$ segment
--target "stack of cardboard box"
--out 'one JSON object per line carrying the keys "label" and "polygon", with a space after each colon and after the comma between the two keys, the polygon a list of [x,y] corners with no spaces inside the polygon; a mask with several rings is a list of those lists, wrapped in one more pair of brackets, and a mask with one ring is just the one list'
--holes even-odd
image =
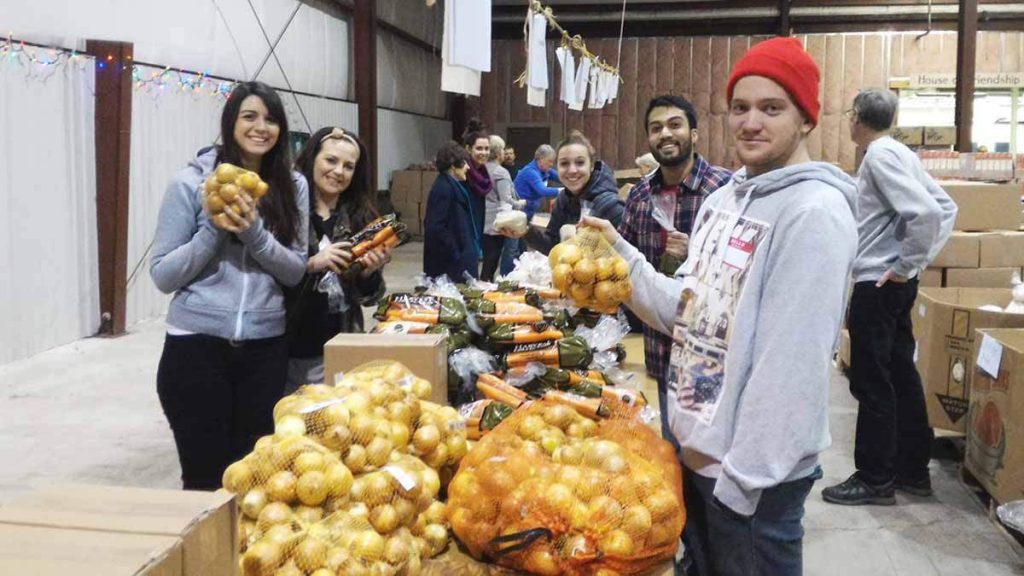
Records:
{"label": "stack of cardboard box", "polygon": [[418,238],[422,237],[422,224],[429,192],[438,174],[436,171],[409,170],[397,170],[392,173],[390,197],[394,210],[398,213],[401,220],[407,227],[410,234],[414,237]]}
{"label": "stack of cardboard box", "polygon": [[991,184],[968,182],[939,182],[959,207],[954,232],[945,246],[921,277],[921,285],[927,287],[966,287],[1009,288],[1014,273],[1020,274],[1024,263],[1024,232],[1020,232],[1021,216],[1021,187],[1015,184]]}
{"label": "stack of cardboard box", "polygon": [[232,495],[225,492],[212,493],[64,484],[44,488],[24,495],[0,509],[0,574],[48,575],[67,574],[133,574],[151,576],[207,576],[236,574],[238,566],[237,512]]}

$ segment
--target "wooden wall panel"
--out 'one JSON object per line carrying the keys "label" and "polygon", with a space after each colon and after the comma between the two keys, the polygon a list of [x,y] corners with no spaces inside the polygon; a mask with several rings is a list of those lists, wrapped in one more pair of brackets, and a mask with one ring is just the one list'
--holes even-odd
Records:
{"label": "wooden wall panel", "polygon": [[692,61],[692,52],[693,38],[675,38],[673,43],[674,47],[673,51],[674,59],[672,91],[689,99],[692,97],[691,77]]}
{"label": "wooden wall panel", "polygon": [[691,74],[692,102],[697,111],[698,126],[702,128],[704,137],[699,139],[695,149],[701,154],[707,156],[711,139],[710,130],[711,86],[710,82],[711,70],[711,40],[707,37],[698,37],[693,39],[691,63],[692,61]]}
{"label": "wooden wall panel", "polygon": [[620,67],[620,74],[624,81],[620,88],[618,103],[617,148],[617,157],[622,161],[629,161],[637,156],[636,151],[636,140],[633,136],[638,127],[635,112],[637,101],[637,86],[636,82],[638,65],[637,54],[637,39],[624,39],[622,46],[622,59]]}
{"label": "wooden wall panel", "polygon": [[676,56],[674,52],[675,47],[675,43],[672,38],[658,38],[657,43],[657,62],[656,85],[656,94],[661,95],[673,92],[674,71],[676,60]]}
{"label": "wooden wall panel", "polygon": [[638,42],[637,57],[637,95],[635,111],[635,128],[632,133],[623,133],[618,136],[622,138],[633,138],[635,142],[636,157],[648,151],[647,141],[644,131],[645,122],[644,115],[649,101],[656,96],[658,64],[657,42],[656,38],[643,38]]}
{"label": "wooden wall panel", "polygon": [[[804,36],[804,44],[805,48],[815,61],[820,70],[824,71],[825,57],[825,37],[820,35]],[[821,159],[823,146],[823,129],[819,120],[819,125],[808,137],[807,146],[811,157],[815,159]],[[823,86],[819,93],[819,98],[821,98],[823,91]]]}
{"label": "wooden wall panel", "polygon": [[[888,63],[885,59],[885,52],[884,37],[878,34],[864,35],[863,50],[863,87],[883,88],[887,84],[886,80],[888,76]],[[955,60],[955,41],[954,43],[954,62]]]}
{"label": "wooden wall panel", "polygon": [[[556,94],[560,76],[553,53],[554,44],[549,42],[552,89],[545,109],[533,109],[525,104],[525,91],[512,84],[525,65],[521,39],[494,41],[494,73],[485,76],[478,106],[487,125],[544,122],[582,130],[595,144],[601,157],[615,168],[632,167],[634,157],[648,151],[642,118],[649,98],[668,91],[686,96],[698,110],[699,141],[696,149],[714,163],[734,167],[736,161],[732,138],[728,131],[725,86],[731,65],[751,46],[764,37],[722,37],[630,38],[623,39],[620,69],[623,80],[617,101],[601,110],[582,113],[565,111]],[[886,87],[890,78],[919,73],[953,73],[955,66],[956,38],[954,33],[935,32],[918,40],[915,33],[846,35],[807,35],[798,37],[822,70],[821,97],[823,107],[818,128],[808,136],[808,148],[812,158],[839,163],[845,170],[853,170],[856,155],[842,111],[849,109],[852,99],[862,87]],[[978,72],[1020,72],[1024,66],[1024,32],[980,32],[979,39]],[[618,39],[588,39],[589,48],[614,63]]]}
{"label": "wooden wall panel", "polygon": [[[851,110],[853,99],[864,85],[863,77],[864,63],[864,37],[857,35],[844,36],[843,65],[843,80],[841,111]],[[856,149],[851,140],[850,121],[845,115],[841,115],[839,126],[839,164],[844,170],[853,171],[856,161]]]}

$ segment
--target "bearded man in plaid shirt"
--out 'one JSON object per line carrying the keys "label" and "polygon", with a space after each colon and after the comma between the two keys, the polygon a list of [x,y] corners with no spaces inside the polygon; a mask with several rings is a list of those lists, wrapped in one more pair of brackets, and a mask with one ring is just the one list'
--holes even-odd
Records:
{"label": "bearded man in plaid shirt", "polygon": [[[638,249],[648,261],[671,277],[686,257],[688,242],[698,210],[706,197],[730,180],[731,171],[711,165],[693,149],[698,138],[696,113],[692,104],[684,98],[672,95],[663,95],[650,100],[645,117],[645,124],[650,150],[660,165],[659,169],[642,179],[629,193],[619,231],[623,238]],[[663,437],[673,440],[667,422],[665,378],[672,342],[670,338],[645,325],[643,331],[647,374],[657,379],[662,416]],[[662,220],[671,219],[674,230],[669,231],[655,219],[655,206],[661,206]]]}

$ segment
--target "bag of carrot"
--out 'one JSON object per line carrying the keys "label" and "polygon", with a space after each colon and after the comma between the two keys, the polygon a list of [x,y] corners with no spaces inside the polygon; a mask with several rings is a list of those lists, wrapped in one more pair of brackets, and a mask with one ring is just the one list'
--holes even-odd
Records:
{"label": "bag of carrot", "polygon": [[556,341],[517,345],[512,351],[500,356],[499,364],[506,369],[525,365],[532,362],[538,362],[545,365],[563,368],[586,368],[593,358],[593,354],[589,346],[583,339],[573,336],[563,338]]}
{"label": "bag of carrot", "polygon": [[455,299],[434,296],[399,293],[386,297],[380,303],[373,317],[379,321],[396,321],[417,322],[435,325],[439,324],[462,325],[466,319],[466,310],[462,303]]}

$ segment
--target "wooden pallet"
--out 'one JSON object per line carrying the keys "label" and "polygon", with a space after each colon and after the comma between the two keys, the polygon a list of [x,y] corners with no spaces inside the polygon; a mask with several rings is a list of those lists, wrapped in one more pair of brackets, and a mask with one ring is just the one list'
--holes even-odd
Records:
{"label": "wooden pallet", "polygon": [[1024,534],[1005,525],[998,518],[996,510],[1000,504],[984,487],[966,466],[961,465],[958,480],[962,487],[985,509],[990,520],[1007,539],[1014,542],[1020,547],[1017,551],[1024,552]]}

